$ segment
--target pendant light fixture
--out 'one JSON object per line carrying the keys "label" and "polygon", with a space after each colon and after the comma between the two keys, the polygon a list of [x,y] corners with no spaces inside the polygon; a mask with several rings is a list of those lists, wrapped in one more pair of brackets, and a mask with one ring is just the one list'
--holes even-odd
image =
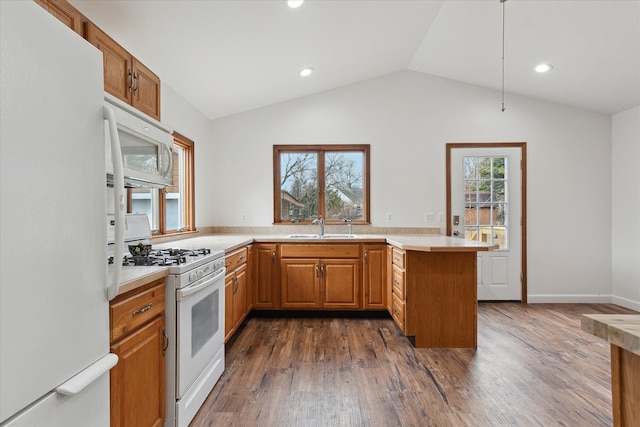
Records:
{"label": "pendant light fixture", "polygon": [[505,4],[507,0],[499,0],[502,5],[502,78],[501,76],[502,84],[501,90],[502,100],[502,107],[501,111],[503,112],[505,111],[504,94],[504,81],[505,59]]}

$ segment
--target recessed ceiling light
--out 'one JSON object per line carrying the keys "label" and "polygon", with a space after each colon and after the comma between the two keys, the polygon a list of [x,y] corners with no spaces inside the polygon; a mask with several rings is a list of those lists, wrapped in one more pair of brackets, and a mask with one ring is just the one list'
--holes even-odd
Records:
{"label": "recessed ceiling light", "polygon": [[551,64],[540,64],[535,67],[535,71],[539,73],[544,73],[549,71],[554,68],[553,67]]}
{"label": "recessed ceiling light", "polygon": [[305,77],[309,76],[310,75],[314,72],[314,68],[308,67],[306,68],[304,68],[299,72],[300,76]]}
{"label": "recessed ceiling light", "polygon": [[287,3],[290,8],[297,8],[302,5],[302,4],[304,0],[288,0]]}

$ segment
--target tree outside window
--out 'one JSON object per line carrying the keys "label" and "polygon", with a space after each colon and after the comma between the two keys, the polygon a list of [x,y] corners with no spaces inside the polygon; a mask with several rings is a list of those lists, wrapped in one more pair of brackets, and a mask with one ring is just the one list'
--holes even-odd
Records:
{"label": "tree outside window", "polygon": [[347,220],[357,223],[369,223],[369,190],[368,186],[369,170],[369,145],[359,145],[284,146],[285,145],[274,146],[274,223],[295,222],[311,222],[321,214],[327,222],[340,222]]}

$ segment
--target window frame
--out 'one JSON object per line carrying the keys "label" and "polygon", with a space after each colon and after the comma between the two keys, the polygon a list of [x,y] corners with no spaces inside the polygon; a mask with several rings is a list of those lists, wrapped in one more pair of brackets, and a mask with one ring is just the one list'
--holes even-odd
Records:
{"label": "window frame", "polygon": [[[180,230],[167,230],[166,219],[166,188],[162,188],[158,189],[158,197],[154,198],[152,194],[151,202],[153,205],[154,199],[157,199],[157,206],[152,206],[153,209],[158,211],[159,221],[159,227],[158,232],[154,236],[164,236],[187,233],[196,231],[195,222],[195,145],[194,141],[175,131],[172,133],[174,145],[177,145],[184,150],[184,187],[182,197],[184,199],[183,214],[187,226]],[[131,213],[132,207],[133,192],[132,189],[127,189],[127,211]]]}
{"label": "window frame", "polygon": [[[371,213],[370,204],[370,144],[316,144],[314,145],[274,145],[273,148],[273,211],[274,225],[291,224],[290,220],[282,219],[280,210],[281,196],[280,178],[281,166],[280,160],[282,152],[301,153],[307,152],[317,154],[318,158],[318,212],[325,213],[325,168],[324,161],[326,152],[361,152],[363,156],[363,219],[357,220],[352,220],[352,224],[361,224],[366,225],[370,224]],[[344,221],[336,220],[327,220],[325,217],[325,224],[340,224]],[[300,220],[295,223],[302,224],[311,224],[313,220]]]}

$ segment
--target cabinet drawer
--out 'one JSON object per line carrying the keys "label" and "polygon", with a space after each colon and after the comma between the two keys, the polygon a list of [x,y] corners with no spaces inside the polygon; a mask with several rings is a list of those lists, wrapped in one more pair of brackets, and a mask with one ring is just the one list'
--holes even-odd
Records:
{"label": "cabinet drawer", "polygon": [[405,272],[395,265],[393,266],[392,281],[392,290],[393,294],[403,301],[405,300]]}
{"label": "cabinet drawer", "polygon": [[242,265],[246,264],[247,260],[247,248],[245,247],[226,255],[225,262],[225,266],[228,272],[230,272]]}
{"label": "cabinet drawer", "polygon": [[399,250],[395,248],[394,248],[392,252],[392,263],[402,269],[406,268],[405,267],[405,255],[404,251]]}
{"label": "cabinet drawer", "polygon": [[404,332],[405,330],[405,305],[403,301],[402,301],[394,295],[392,305],[392,316],[400,328]]}
{"label": "cabinet drawer", "polygon": [[164,281],[162,283],[136,294],[118,301],[110,305],[111,338],[111,344],[124,336],[129,334],[158,315],[164,312],[165,296]]}
{"label": "cabinet drawer", "polygon": [[281,247],[281,257],[284,258],[290,257],[311,258],[360,258],[360,245],[356,244],[315,244],[283,244]]}

